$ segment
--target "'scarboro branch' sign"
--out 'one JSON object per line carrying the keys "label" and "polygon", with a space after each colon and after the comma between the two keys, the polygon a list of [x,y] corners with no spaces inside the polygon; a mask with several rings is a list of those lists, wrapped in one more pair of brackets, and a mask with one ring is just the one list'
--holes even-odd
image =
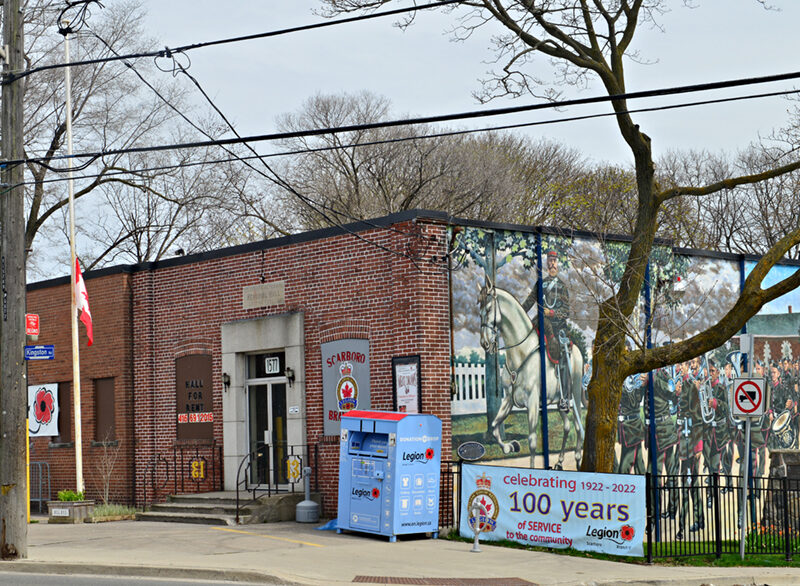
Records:
{"label": "'scarboro branch' sign", "polygon": [[323,381],[324,435],[338,435],[340,431],[340,418],[342,414],[354,409],[370,409],[370,386],[369,341],[364,339],[343,339],[321,344]]}
{"label": "'scarboro branch' sign", "polygon": [[212,356],[204,354],[186,356],[176,359],[175,365],[176,379],[177,440],[195,439],[213,439],[212,382]]}
{"label": "'scarboro branch' sign", "polygon": [[646,525],[645,477],[638,475],[619,475],[462,464],[462,502],[460,535],[472,539],[474,527],[480,526],[482,540],[510,540],[525,544],[557,548],[570,548],[618,555],[643,556],[643,541]]}

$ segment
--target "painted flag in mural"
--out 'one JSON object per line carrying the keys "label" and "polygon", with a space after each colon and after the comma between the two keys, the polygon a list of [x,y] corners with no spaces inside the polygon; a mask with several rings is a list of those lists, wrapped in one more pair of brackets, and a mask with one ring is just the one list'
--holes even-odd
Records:
{"label": "painted flag in mural", "polygon": [[93,330],[91,313],[89,306],[88,295],[85,284],[80,268],[79,260],[76,257],[75,264],[75,273],[76,277],[75,285],[76,307],[81,312],[79,321],[83,322],[86,328],[88,340],[88,346],[92,346],[93,342]]}

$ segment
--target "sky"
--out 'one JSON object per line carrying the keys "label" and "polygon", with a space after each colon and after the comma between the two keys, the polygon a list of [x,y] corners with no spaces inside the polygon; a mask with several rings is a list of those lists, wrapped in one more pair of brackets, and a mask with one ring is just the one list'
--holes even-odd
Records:
{"label": "sky", "polygon": [[[454,42],[448,31],[454,17],[438,11],[420,11],[414,25],[405,32],[393,26],[391,17],[191,51],[191,72],[244,136],[276,131],[276,116],[295,110],[313,94],[368,91],[391,98],[397,118],[443,114],[538,102],[534,97],[499,100],[481,106],[472,94],[480,88],[479,81],[491,67],[491,30],[481,30],[464,42]],[[800,3],[795,0],[771,0],[781,11],[767,11],[755,0],[694,0],[695,8],[685,8],[682,1],[672,0],[657,29],[641,29],[633,43],[644,63],[626,62],[628,92],[799,71],[800,38],[795,27],[800,20]],[[230,0],[222,4],[208,0],[146,0],[148,31],[162,46],[176,46],[286,28],[320,21],[311,11],[321,7],[319,0]],[[767,98],[734,103],[635,115],[635,120],[651,138],[656,157],[670,150],[689,149],[733,152],[787,124],[791,104],[782,98]],[[526,130],[527,135],[558,140],[597,162],[628,164],[632,158],[610,117],[599,120],[553,124]],[[608,104],[546,112],[535,112],[455,124],[462,127],[489,126],[609,111]],[[800,81],[698,94],[636,101],[632,106],[645,107],[800,87]],[[563,99],[588,97],[604,93],[598,83],[591,83],[588,88],[563,87]],[[538,72],[545,76],[551,69],[541,58]],[[403,0],[389,5],[397,8],[412,4]],[[261,144],[260,152],[268,152],[270,147]]]}

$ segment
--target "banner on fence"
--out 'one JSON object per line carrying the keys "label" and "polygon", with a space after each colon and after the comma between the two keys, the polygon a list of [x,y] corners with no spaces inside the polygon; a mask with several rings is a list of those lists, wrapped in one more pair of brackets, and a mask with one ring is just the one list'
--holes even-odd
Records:
{"label": "banner on fence", "polygon": [[473,538],[476,524],[481,528],[481,540],[509,540],[529,545],[558,548],[570,548],[618,555],[643,556],[643,541],[646,524],[645,476],[586,473],[462,464],[460,532],[461,537]]}

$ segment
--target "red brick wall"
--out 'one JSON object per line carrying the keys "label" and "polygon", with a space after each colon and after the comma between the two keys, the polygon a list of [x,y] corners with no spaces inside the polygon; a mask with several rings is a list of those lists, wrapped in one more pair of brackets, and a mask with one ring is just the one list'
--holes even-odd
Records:
{"label": "red brick wall", "polygon": [[[133,503],[134,466],[133,461],[134,445],[133,418],[129,417],[133,409],[131,285],[131,274],[121,272],[95,278],[87,275],[86,282],[94,326],[94,345],[88,348],[85,327],[79,323],[83,467],[87,498],[100,499],[104,487],[99,470],[115,451],[119,452],[114,466],[109,501],[117,503]],[[72,364],[70,314],[70,291],[67,283],[46,287],[32,287],[27,296],[27,312],[39,314],[41,333],[36,344],[51,344],[55,346],[55,359],[51,361],[29,361],[28,366],[28,384],[71,383],[73,377]],[[74,445],[54,445],[50,436],[31,439],[32,448],[30,458],[32,462],[48,462],[50,466],[52,497],[60,490],[76,488]],[[114,378],[116,446],[98,446],[95,428],[94,379]],[[72,439],[74,439],[74,414],[70,418],[73,425]]]}
{"label": "red brick wall", "polygon": [[[347,234],[175,266],[137,271],[133,276],[135,404],[137,477],[157,454],[171,451],[176,434],[174,358],[197,351],[210,352],[213,358],[214,433],[217,443],[222,444],[221,323],[298,311],[304,312],[307,435],[309,445],[323,441],[322,377],[320,343],[347,337],[368,338],[370,346],[372,408],[392,409],[391,357],[420,353],[423,410],[443,419],[445,438],[449,438],[449,300],[447,275],[441,266],[426,262],[435,255],[441,258],[446,249],[446,228],[439,225],[409,222],[389,228],[379,228],[359,233],[360,238]],[[335,515],[338,480],[338,438],[326,438],[327,442],[320,446],[321,464],[318,471],[326,515]],[[285,305],[242,310],[242,287],[281,280],[285,281]],[[404,256],[409,254],[425,256],[415,265]],[[442,453],[451,452],[448,444]]]}

